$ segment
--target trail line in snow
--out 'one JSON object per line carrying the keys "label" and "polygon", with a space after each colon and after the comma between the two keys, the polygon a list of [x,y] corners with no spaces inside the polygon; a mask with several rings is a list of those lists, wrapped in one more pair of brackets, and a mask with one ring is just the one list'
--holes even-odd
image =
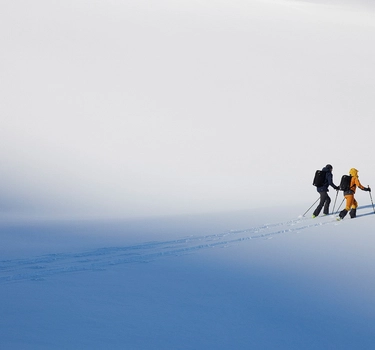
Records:
{"label": "trail line in snow", "polygon": [[280,223],[268,224],[241,230],[233,230],[216,234],[196,236],[191,236],[173,240],[147,242],[135,245],[112,247],[105,247],[88,251],[69,253],[54,253],[28,258],[4,260],[0,261],[0,284],[24,280],[42,280],[50,276],[65,273],[104,270],[112,266],[136,263],[146,263],[169,256],[178,256],[212,248],[223,248],[233,245],[240,244],[246,241],[258,239],[268,239],[281,234],[299,232],[309,228],[330,224],[340,224],[335,221],[333,215],[314,219],[302,217]]}

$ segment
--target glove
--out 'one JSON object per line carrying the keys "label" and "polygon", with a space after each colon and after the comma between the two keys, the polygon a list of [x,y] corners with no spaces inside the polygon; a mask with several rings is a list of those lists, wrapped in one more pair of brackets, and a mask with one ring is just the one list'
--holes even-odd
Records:
{"label": "glove", "polygon": [[371,189],[372,188],[368,187],[363,189],[364,191],[368,191],[371,192]]}
{"label": "glove", "polygon": [[337,191],[341,190],[340,189],[340,187],[338,186],[334,189]]}

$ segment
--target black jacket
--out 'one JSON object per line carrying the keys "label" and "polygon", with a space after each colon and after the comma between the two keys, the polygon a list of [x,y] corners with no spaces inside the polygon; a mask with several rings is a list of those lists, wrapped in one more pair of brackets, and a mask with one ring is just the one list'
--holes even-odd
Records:
{"label": "black jacket", "polygon": [[333,181],[333,177],[332,172],[327,168],[325,167],[321,170],[326,172],[325,182],[324,182],[323,186],[317,188],[317,191],[320,192],[327,192],[329,191],[328,187],[330,186],[337,190],[340,188],[334,184]]}

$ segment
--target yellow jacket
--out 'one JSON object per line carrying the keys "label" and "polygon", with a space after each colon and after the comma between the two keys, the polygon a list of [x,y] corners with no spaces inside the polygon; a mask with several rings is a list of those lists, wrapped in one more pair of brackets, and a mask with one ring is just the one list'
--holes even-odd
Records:
{"label": "yellow jacket", "polygon": [[358,187],[363,190],[365,188],[360,182],[358,176],[358,170],[354,168],[351,168],[348,174],[352,176],[350,185],[350,189],[353,193],[353,195],[356,191],[357,186]]}

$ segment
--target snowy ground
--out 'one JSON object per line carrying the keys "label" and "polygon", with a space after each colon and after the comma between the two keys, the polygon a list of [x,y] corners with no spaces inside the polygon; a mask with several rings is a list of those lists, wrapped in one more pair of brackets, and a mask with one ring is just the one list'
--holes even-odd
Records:
{"label": "snowy ground", "polygon": [[1,317],[0,324],[0,349],[250,349],[374,349],[375,294],[374,216],[372,206],[365,204],[358,210],[358,219],[338,222],[331,216],[310,219],[310,212],[304,218],[300,215],[304,210],[287,208],[283,210],[262,209],[252,212],[120,222],[54,222],[2,223],[1,231],[0,296]]}

